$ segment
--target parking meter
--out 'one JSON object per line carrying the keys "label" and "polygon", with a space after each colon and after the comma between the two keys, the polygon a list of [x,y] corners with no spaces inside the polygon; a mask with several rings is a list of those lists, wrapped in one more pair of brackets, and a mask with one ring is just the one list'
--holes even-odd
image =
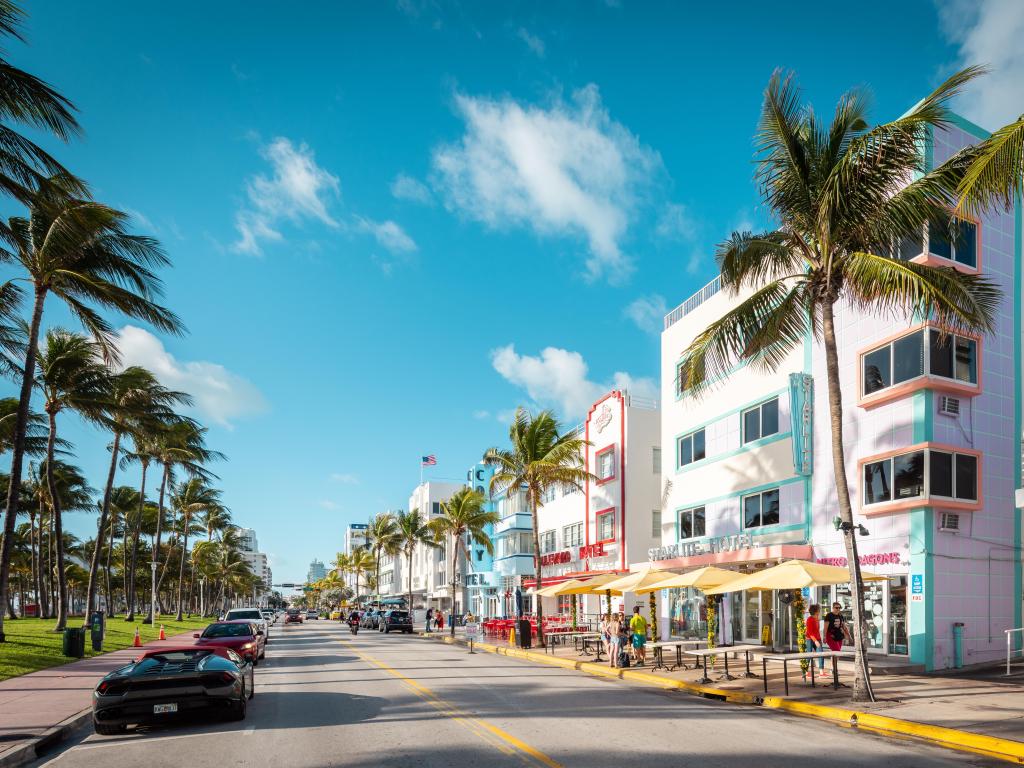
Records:
{"label": "parking meter", "polygon": [[98,651],[102,650],[102,645],[105,634],[105,611],[101,610],[96,610],[91,613],[89,622],[92,646],[94,651]]}

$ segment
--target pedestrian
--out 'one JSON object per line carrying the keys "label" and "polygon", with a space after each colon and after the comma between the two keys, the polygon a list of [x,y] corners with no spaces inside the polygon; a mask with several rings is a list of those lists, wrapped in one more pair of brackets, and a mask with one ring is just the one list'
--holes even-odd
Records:
{"label": "pedestrian", "polygon": [[629,623],[629,628],[632,635],[632,646],[636,661],[638,666],[644,666],[646,658],[647,623],[642,614],[639,606],[634,606],[633,613]]}
{"label": "pedestrian", "polygon": [[436,617],[436,625],[439,632],[443,631],[444,627],[444,614],[442,610],[438,610]]}
{"label": "pedestrian", "polygon": [[624,612],[618,612],[617,617],[619,628],[619,642],[620,662],[620,666],[624,666],[621,663],[631,650],[630,634],[628,621],[626,619]]}
{"label": "pedestrian", "polygon": [[[820,605],[816,604],[809,605],[805,626],[805,632],[807,651],[812,652],[817,652],[822,651],[824,647],[821,636],[821,626],[818,616],[820,612]],[[822,657],[817,660],[819,665],[819,674],[824,675],[824,658]],[[806,679],[806,672],[804,672],[804,679]],[[814,664],[813,659],[809,663]]]}
{"label": "pedestrian", "polygon": [[832,611],[824,616],[824,624],[826,628],[825,641],[829,648],[833,651],[841,651],[844,641],[846,641],[852,644],[852,638],[846,621],[841,612],[842,607],[839,602],[832,603]]}
{"label": "pedestrian", "polygon": [[431,628],[431,624],[433,620],[433,607],[428,607],[425,618],[426,632],[430,634]]}
{"label": "pedestrian", "polygon": [[618,667],[619,655],[621,648],[621,639],[620,634],[622,627],[619,621],[617,614],[612,614],[609,619],[607,625],[609,663],[612,668]]}
{"label": "pedestrian", "polygon": [[611,614],[602,615],[599,630],[603,642],[604,650],[607,655],[611,654],[610,645],[610,638],[609,629],[612,618]]}

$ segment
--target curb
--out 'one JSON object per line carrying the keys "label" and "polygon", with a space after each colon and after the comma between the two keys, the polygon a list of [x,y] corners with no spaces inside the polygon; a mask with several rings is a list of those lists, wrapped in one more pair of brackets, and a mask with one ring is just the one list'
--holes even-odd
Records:
{"label": "curb", "polygon": [[89,707],[66,719],[60,723],[27,740],[22,746],[13,748],[0,757],[0,768],[15,768],[40,758],[47,750],[68,738],[73,732],[91,719],[93,708]]}
{"label": "curb", "polygon": [[[579,671],[596,676],[619,679],[669,690],[679,690],[690,694],[734,703],[764,707],[874,733],[914,740],[949,749],[987,756],[1014,763],[1024,765],[1024,742],[895,718],[868,712],[797,701],[775,696],[761,696],[739,691],[724,690],[679,680],[669,679],[631,669],[614,669],[598,663],[572,660],[518,648],[474,642],[474,649],[489,653],[527,660]],[[447,636],[439,638],[433,633],[420,633],[420,636],[450,644],[468,645],[464,639]]]}

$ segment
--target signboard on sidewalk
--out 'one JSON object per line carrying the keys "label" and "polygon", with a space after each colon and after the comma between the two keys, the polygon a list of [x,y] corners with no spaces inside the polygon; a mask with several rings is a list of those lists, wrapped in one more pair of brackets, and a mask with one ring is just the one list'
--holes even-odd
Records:
{"label": "signboard on sidewalk", "polygon": [[479,637],[479,624],[474,622],[475,623],[467,623],[465,626],[465,631],[467,640],[477,640]]}

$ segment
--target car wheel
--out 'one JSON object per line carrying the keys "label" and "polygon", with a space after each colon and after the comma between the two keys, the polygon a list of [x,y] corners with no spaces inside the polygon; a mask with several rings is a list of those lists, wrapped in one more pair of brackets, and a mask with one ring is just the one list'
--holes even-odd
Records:
{"label": "car wheel", "polygon": [[127,726],[123,724],[108,724],[97,722],[94,718],[94,729],[97,735],[117,735],[125,733],[127,729]]}
{"label": "car wheel", "polygon": [[235,721],[241,721],[245,719],[246,715],[246,699],[244,697],[233,703],[229,715],[229,719]]}

